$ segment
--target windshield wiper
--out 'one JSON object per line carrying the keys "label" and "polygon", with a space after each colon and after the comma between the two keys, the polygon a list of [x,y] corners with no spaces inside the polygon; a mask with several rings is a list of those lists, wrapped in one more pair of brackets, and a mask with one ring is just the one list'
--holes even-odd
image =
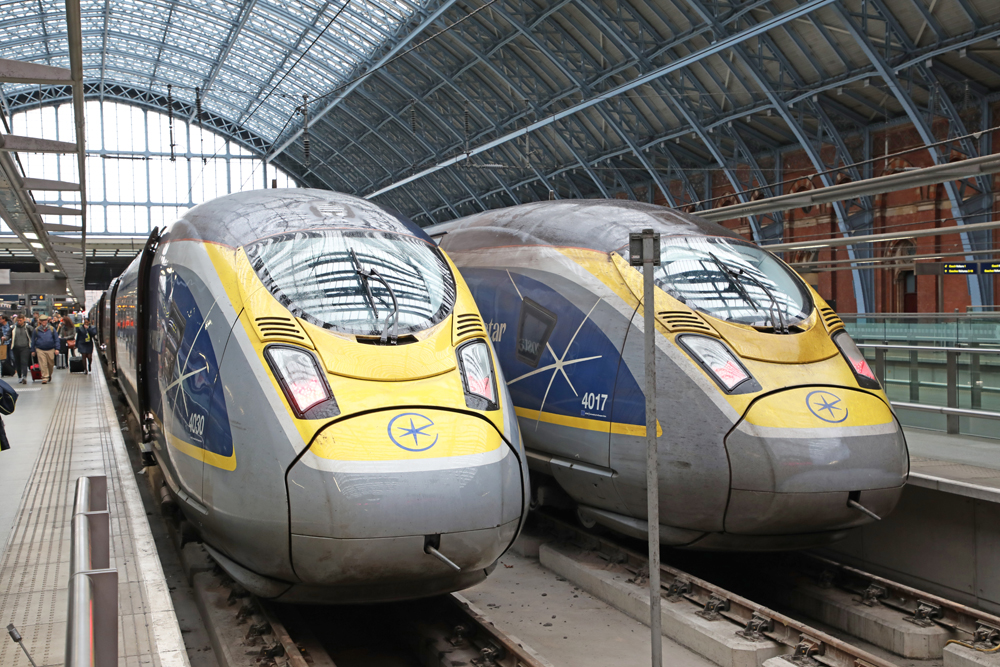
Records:
{"label": "windshield wiper", "polygon": [[708,253],[712,260],[726,275],[730,284],[755,310],[759,310],[753,298],[742,284],[740,278],[744,276],[762,290],[771,303],[767,313],[772,327],[777,333],[786,334],[791,332],[785,321],[779,302],[770,290],[757,278],[747,271],[741,268],[737,272],[727,266],[712,253]]}
{"label": "windshield wiper", "polygon": [[369,276],[363,269],[353,248],[350,249],[352,262],[355,271],[361,281],[365,296],[371,308],[376,321],[379,319],[378,312],[374,297],[371,291],[368,280]]}
{"label": "windshield wiper", "polygon": [[386,344],[389,320],[392,317],[393,329],[390,339],[392,344],[397,344],[399,311],[398,302],[391,285],[373,268],[366,271],[362,268],[353,247],[351,253],[355,271],[361,279],[365,292],[366,297],[370,304],[377,323],[379,318],[374,296],[370,288],[369,279],[375,279],[385,286],[392,300],[393,306],[392,312],[387,316],[380,337],[380,343]]}
{"label": "windshield wiper", "polygon": [[777,333],[786,334],[791,332],[784,318],[784,315],[777,299],[767,287],[758,279],[750,273],[740,269],[739,273],[740,277],[744,275],[748,278],[762,290],[771,302],[772,306],[769,310],[769,314],[773,328],[776,322],[774,315],[776,311],[778,316],[777,321],[779,326],[775,328]]}
{"label": "windshield wiper", "polygon": [[712,253],[707,254],[726,277],[731,288],[747,303],[756,311],[760,310],[752,297],[743,285],[739,282],[739,275],[727,266]]}

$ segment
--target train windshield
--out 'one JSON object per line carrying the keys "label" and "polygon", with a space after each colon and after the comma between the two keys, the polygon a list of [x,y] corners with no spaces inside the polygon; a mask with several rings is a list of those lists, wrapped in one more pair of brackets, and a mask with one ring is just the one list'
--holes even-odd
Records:
{"label": "train windshield", "polygon": [[244,247],[254,269],[271,293],[296,316],[328,329],[357,335],[377,336],[387,329],[399,334],[413,333],[437,324],[450,314],[456,299],[455,279],[439,249],[418,238],[391,232],[371,230],[314,230],[273,236]]}
{"label": "train windshield", "polygon": [[813,306],[808,290],[798,276],[770,254],[749,243],[721,237],[680,237],[663,237],[661,244],[661,263],[654,275],[657,284],[672,296],[693,309],[726,321],[785,332],[811,314]]}

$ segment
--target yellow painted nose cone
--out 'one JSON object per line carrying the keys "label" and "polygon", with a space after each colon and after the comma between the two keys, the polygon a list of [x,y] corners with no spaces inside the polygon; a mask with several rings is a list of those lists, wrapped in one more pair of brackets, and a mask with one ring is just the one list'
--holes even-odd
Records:
{"label": "yellow painted nose cone", "polygon": [[877,397],[866,392],[837,387],[805,387],[792,389],[773,394],[755,402],[745,415],[745,421],[756,426],[779,428],[838,428],[882,425],[893,422],[893,416],[887,405]]}

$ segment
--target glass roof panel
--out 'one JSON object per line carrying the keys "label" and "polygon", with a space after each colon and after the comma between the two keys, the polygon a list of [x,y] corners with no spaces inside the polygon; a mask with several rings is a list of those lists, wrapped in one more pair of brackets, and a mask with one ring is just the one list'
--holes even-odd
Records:
{"label": "glass roof panel", "polygon": [[[434,0],[351,0],[340,16],[327,27],[345,0],[323,3],[298,0],[106,0],[85,0],[81,3],[85,78],[87,83],[121,84],[165,95],[169,83],[175,100],[194,103],[194,88],[210,86],[203,100],[204,109],[258,133],[271,142],[293,117],[304,93],[314,99],[344,83],[355,68],[367,59],[418,9]],[[0,30],[0,58],[5,58],[68,67],[64,0],[15,0],[4,2]],[[3,84],[3,92],[10,96],[34,88],[25,84]],[[303,53],[318,36],[318,41],[303,58]],[[250,13],[240,30],[238,26],[248,9]]]}

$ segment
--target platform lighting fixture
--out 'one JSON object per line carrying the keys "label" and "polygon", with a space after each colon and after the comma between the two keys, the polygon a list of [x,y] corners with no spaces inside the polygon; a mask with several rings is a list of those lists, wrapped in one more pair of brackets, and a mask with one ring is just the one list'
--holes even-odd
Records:
{"label": "platform lighting fixture", "polygon": [[44,245],[40,243],[35,242],[31,242],[30,245],[31,247],[39,249],[44,248]]}
{"label": "platform lighting fixture", "polygon": [[33,240],[37,240],[37,234],[36,234],[32,232],[27,232],[25,233],[24,234],[25,238],[27,238]]}
{"label": "platform lighting fixture", "polygon": [[45,264],[48,266],[55,266],[55,263],[50,261],[46,262]]}

